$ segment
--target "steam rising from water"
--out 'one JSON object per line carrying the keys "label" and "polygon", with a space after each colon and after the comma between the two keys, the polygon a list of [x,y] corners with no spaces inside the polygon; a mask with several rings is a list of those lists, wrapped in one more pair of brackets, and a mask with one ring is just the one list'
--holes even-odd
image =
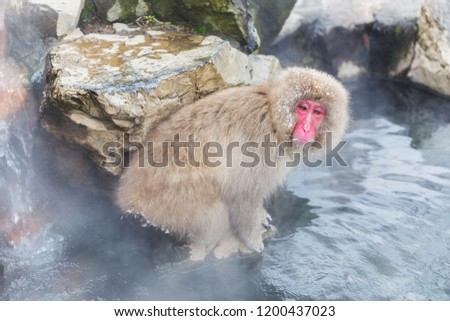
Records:
{"label": "steam rising from water", "polygon": [[280,234],[268,242],[263,256],[234,257],[224,261],[208,261],[198,265],[180,264],[186,252],[161,232],[142,227],[140,221],[123,217],[108,198],[88,190],[71,187],[58,175],[56,164],[42,161],[41,155],[54,156],[55,150],[42,142],[52,142],[52,138],[37,130],[37,102],[27,107],[31,94],[23,90],[18,67],[4,56],[0,62],[0,106],[0,125],[0,263],[5,267],[0,286],[0,299],[7,300],[95,300],[110,299],[135,300],[168,299],[258,300],[267,299],[419,299],[450,300],[450,202],[450,154],[446,142],[450,134],[450,102],[417,90],[385,83],[360,82],[352,91],[354,120],[343,152],[349,167],[315,168],[301,168],[288,179],[287,188],[267,204]]}
{"label": "steam rising from water", "polygon": [[[16,130],[14,123],[2,124],[2,165],[0,178],[8,187],[7,199],[20,209],[30,208],[28,218],[41,218],[40,229],[16,248],[0,242],[0,261],[5,267],[3,299],[126,299],[130,300],[153,299],[419,299],[444,300],[450,298],[449,270],[450,223],[448,197],[450,193],[450,155],[440,149],[440,140],[450,134],[447,120],[442,113],[448,103],[437,97],[406,88],[399,88],[389,84],[377,83],[367,87],[363,85],[353,89],[355,119],[346,138],[349,142],[343,150],[348,167],[316,168],[301,168],[288,179],[287,190],[281,193],[267,205],[281,234],[268,242],[263,256],[235,257],[225,261],[210,261],[192,266],[176,263],[183,259],[184,251],[161,232],[141,227],[141,223],[131,218],[123,218],[108,198],[90,192],[68,187],[64,181],[52,178],[52,169],[42,168],[38,155],[18,150],[15,144],[8,144],[12,135],[21,136],[18,146],[31,144],[38,138]],[[392,105],[392,99],[400,89],[407,98],[405,106],[428,97],[427,114],[417,117],[414,108],[402,112],[403,104]],[[28,183],[12,184],[8,179],[32,172]],[[31,198],[15,197],[29,193]],[[415,150],[412,145],[423,146]]]}

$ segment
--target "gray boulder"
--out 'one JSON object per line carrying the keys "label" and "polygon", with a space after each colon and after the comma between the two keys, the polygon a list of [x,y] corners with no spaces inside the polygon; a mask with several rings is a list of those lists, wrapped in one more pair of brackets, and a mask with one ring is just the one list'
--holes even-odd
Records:
{"label": "gray boulder", "polygon": [[261,40],[260,53],[266,53],[271,44],[280,31],[297,0],[279,0],[275,1],[271,0],[249,0],[250,11],[252,14],[257,31]]}
{"label": "gray boulder", "polygon": [[223,37],[228,37],[228,41],[234,39],[248,54],[257,49],[259,45],[259,38],[249,11],[248,5],[246,0],[203,0],[199,1],[189,0],[92,0],[95,5],[98,16],[104,20],[111,22],[134,22],[139,16],[147,16],[151,19],[155,18],[159,20],[189,27],[201,34],[216,34]]}
{"label": "gray boulder", "polygon": [[291,14],[269,52],[278,56],[283,65],[305,65],[323,69],[342,78],[355,76],[368,73],[386,76],[401,76],[406,74],[411,63],[417,34],[416,29],[416,22],[419,16],[423,0],[414,0],[406,2],[401,0],[354,1],[347,0],[303,0],[297,2]]}
{"label": "gray boulder", "polygon": [[28,5],[44,7],[48,7],[48,8],[56,13],[56,29],[55,31],[57,36],[61,36],[65,34],[69,33],[74,30],[77,26],[79,21],[80,15],[85,3],[85,0],[72,0],[68,1],[54,0],[28,0]]}
{"label": "gray boulder", "polygon": [[445,95],[450,95],[450,2],[443,0],[427,0],[422,9],[420,17],[418,21],[419,37],[414,49],[414,59],[408,74],[409,79],[414,82],[419,83]]}
{"label": "gray boulder", "polygon": [[56,42],[57,37],[69,33],[75,29],[78,23],[81,11],[84,4],[84,0],[59,1],[57,0],[25,0],[23,1],[11,1],[5,12],[5,24],[10,40],[8,44],[8,54],[12,56],[19,62],[26,66],[29,72],[31,80],[38,81],[42,78],[44,66],[45,58],[49,48]]}

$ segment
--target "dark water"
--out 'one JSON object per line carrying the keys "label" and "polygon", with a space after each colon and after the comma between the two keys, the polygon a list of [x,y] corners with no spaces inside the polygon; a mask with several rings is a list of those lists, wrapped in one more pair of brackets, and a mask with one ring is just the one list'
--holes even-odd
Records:
{"label": "dark water", "polygon": [[35,230],[14,246],[9,245],[6,231],[0,231],[0,262],[4,270],[0,285],[0,298],[4,300],[150,300],[154,299],[233,300],[295,299],[322,300],[449,300],[450,293],[450,102],[420,90],[396,84],[363,80],[346,85],[352,90],[352,105],[353,121],[341,154],[349,166],[299,168],[289,178],[285,188],[267,204],[280,233],[266,243],[265,254],[231,258],[223,261],[210,260],[198,265],[177,264],[186,253],[164,235],[142,225],[134,218],[123,218],[108,198],[89,191],[71,187],[61,179],[47,163],[40,161],[38,156],[48,151],[36,151],[36,141],[43,138],[38,129],[24,130],[21,121],[27,113],[18,113],[14,121],[0,121],[0,188],[4,221],[8,211],[10,221],[38,222]]}

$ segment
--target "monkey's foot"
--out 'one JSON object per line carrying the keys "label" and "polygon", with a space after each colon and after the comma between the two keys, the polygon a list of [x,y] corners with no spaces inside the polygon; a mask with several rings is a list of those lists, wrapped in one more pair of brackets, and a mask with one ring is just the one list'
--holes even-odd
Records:
{"label": "monkey's foot", "polygon": [[241,240],[239,239],[234,235],[229,235],[220,241],[220,242],[213,251],[214,255],[217,259],[223,259],[228,257],[239,252],[242,253],[247,253],[251,252],[251,250],[243,244]]}
{"label": "monkey's foot", "polygon": [[262,252],[264,249],[264,245],[262,236],[263,234],[263,230],[259,231],[254,231],[251,235],[247,235],[244,237],[242,239],[244,243],[248,248],[257,252]]}
{"label": "monkey's foot", "polygon": [[190,258],[191,261],[200,261],[204,260],[204,259],[208,253],[208,252],[205,246],[200,244],[190,244],[189,247],[191,249]]}

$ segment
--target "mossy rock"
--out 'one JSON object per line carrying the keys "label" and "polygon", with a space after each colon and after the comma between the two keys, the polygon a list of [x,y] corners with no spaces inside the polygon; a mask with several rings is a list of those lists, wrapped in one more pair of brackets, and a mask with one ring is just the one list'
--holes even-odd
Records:
{"label": "mossy rock", "polygon": [[275,1],[271,0],[248,0],[251,13],[254,19],[255,25],[261,41],[260,53],[268,52],[267,51],[270,45],[280,31],[296,2],[296,0],[279,0]]}
{"label": "mossy rock", "polygon": [[201,0],[197,1],[189,0],[93,0],[96,7],[98,16],[104,20],[112,22],[133,22],[140,16],[150,15],[159,20],[189,27],[203,35],[210,34],[215,34],[223,37],[227,39],[236,41],[246,52],[252,52],[258,48],[259,44],[259,38],[249,11],[247,1],[243,0],[232,1],[230,0]]}

